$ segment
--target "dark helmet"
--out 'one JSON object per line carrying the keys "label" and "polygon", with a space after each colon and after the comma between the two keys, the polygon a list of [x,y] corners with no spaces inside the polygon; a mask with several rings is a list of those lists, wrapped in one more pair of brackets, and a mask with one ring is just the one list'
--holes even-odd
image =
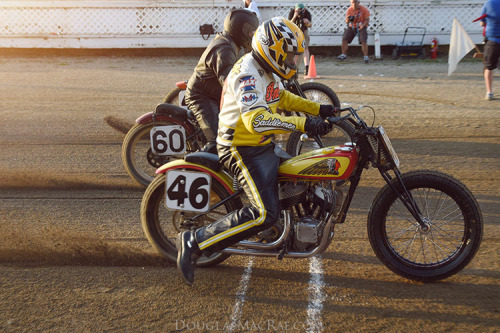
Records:
{"label": "dark helmet", "polygon": [[259,25],[259,21],[255,12],[245,9],[233,9],[226,17],[224,23],[224,30],[231,36],[238,46],[243,47],[248,51],[252,50],[251,49],[252,36],[249,36],[249,33],[256,30]]}

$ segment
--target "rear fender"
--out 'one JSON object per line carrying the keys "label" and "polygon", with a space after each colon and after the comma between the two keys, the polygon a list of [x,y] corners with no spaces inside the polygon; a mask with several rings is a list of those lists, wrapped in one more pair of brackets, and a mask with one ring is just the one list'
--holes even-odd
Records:
{"label": "rear fender", "polygon": [[136,123],[143,125],[157,121],[167,121],[181,126],[185,128],[187,133],[190,135],[195,132],[195,128],[191,123],[187,121],[188,115],[186,110],[169,104],[164,103],[158,105],[155,112],[149,112],[143,115],[136,119]]}
{"label": "rear fender", "polygon": [[194,171],[206,173],[210,175],[214,181],[216,181],[223,185],[229,193],[233,194],[235,192],[233,188],[233,179],[226,173],[222,171],[216,171],[205,166],[199,164],[187,162],[185,160],[179,159],[180,160],[175,160],[165,164],[156,170],[156,174],[166,173],[171,170],[178,169],[186,169]]}
{"label": "rear fender", "polygon": [[180,82],[176,82],[175,84],[178,88],[182,90],[186,90],[187,88],[187,81],[178,81]]}

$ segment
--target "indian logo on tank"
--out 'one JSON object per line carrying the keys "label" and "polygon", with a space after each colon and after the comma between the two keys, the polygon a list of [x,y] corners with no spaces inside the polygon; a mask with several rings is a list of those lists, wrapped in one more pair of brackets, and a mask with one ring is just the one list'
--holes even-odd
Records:
{"label": "indian logo on tank", "polygon": [[299,174],[304,175],[326,175],[330,174],[335,175],[339,175],[339,169],[341,165],[337,159],[333,158],[329,159],[325,159],[318,162],[310,166],[299,172]]}

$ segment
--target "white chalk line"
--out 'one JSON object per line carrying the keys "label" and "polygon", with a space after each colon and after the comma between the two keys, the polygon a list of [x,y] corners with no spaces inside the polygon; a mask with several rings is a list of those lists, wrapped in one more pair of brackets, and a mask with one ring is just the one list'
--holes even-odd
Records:
{"label": "white chalk line", "polygon": [[309,299],[307,313],[307,332],[322,332],[323,330],[322,318],[323,302],[325,298],[323,291],[324,282],[323,281],[323,271],[321,258],[315,257],[310,257],[309,271],[311,275],[309,283]]}
{"label": "white chalk line", "polygon": [[[311,257],[309,263],[309,272],[311,275],[309,282],[309,296],[306,325],[307,332],[323,332],[322,316],[323,304],[325,297],[323,291],[324,282],[323,281],[323,271],[321,259],[317,257]],[[241,318],[243,306],[245,302],[246,294],[250,281],[254,258],[253,256],[249,260],[241,278],[236,297],[236,302],[233,308],[229,329],[229,332],[233,332],[239,325]]]}
{"label": "white chalk line", "polygon": [[241,319],[242,309],[245,302],[246,293],[248,288],[251,276],[254,257],[250,257],[241,279],[240,282],[236,297],[236,302],[234,306],[231,318],[231,322],[229,328],[229,332],[233,332],[238,326]]}

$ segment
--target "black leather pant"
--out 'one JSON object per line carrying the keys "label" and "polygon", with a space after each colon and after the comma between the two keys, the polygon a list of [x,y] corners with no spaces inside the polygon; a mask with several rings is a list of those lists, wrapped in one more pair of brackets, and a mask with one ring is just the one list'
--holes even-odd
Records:
{"label": "black leather pant", "polygon": [[278,175],[279,160],[274,151],[274,143],[260,147],[226,147],[218,145],[220,160],[236,177],[250,201],[250,206],[232,212],[216,222],[196,230],[195,236],[199,246],[205,255],[210,255],[272,226],[277,221],[279,214]]}
{"label": "black leather pant", "polygon": [[187,91],[185,97],[186,103],[189,109],[193,112],[196,117],[197,121],[205,136],[208,142],[215,142],[217,137],[218,125],[219,105],[220,101],[209,97],[203,94],[196,93],[196,91]]}

